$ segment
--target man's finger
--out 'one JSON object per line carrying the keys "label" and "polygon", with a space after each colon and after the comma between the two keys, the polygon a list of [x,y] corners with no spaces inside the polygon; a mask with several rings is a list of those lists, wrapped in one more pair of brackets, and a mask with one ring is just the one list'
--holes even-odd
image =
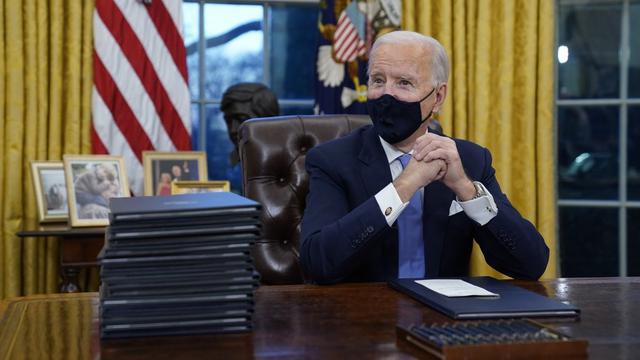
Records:
{"label": "man's finger", "polygon": [[424,145],[426,144],[420,144],[416,143],[414,147],[414,151],[413,156],[419,161],[423,160],[424,157],[429,153],[437,149],[443,148],[444,144],[438,141],[434,141]]}
{"label": "man's finger", "polygon": [[448,163],[450,158],[448,150],[440,148],[439,148],[432,151],[425,155],[421,161],[423,161],[428,162],[436,160],[441,160],[445,162],[446,163]]}

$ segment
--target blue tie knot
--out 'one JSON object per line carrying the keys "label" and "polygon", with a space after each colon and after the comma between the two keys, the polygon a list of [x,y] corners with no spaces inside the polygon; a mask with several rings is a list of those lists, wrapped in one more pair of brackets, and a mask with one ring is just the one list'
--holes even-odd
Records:
{"label": "blue tie knot", "polygon": [[412,156],[411,154],[404,154],[398,157],[402,165],[403,169],[406,168],[406,167],[410,160]]}

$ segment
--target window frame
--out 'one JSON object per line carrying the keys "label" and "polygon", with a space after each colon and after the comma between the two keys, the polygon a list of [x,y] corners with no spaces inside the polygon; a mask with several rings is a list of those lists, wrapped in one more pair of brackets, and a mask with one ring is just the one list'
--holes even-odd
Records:
{"label": "window frame", "polygon": [[[628,246],[627,237],[628,227],[627,218],[629,209],[640,209],[640,201],[628,200],[627,185],[628,175],[627,171],[628,161],[627,157],[628,145],[628,112],[629,106],[640,105],[640,98],[628,98],[628,74],[631,51],[630,44],[630,4],[633,0],[616,0],[610,2],[622,4],[621,32],[619,58],[620,59],[619,98],[609,98],[559,99],[559,65],[556,56],[557,52],[554,52],[554,61],[555,89],[554,98],[555,102],[554,111],[555,124],[554,133],[554,157],[556,161],[555,184],[559,189],[558,160],[558,138],[559,134],[558,111],[561,107],[582,106],[617,106],[619,112],[618,153],[619,167],[618,198],[614,200],[561,199],[558,191],[556,191],[556,221],[558,225],[556,235],[558,242],[557,269],[561,269],[560,236],[560,209],[566,207],[593,208],[618,208],[618,215],[618,276],[627,277],[628,273],[627,250]],[[564,4],[587,4],[591,1],[567,1],[557,0],[555,4],[556,10],[556,36],[555,47],[556,51],[560,45],[560,7]]]}
{"label": "window frame", "polygon": [[[205,98],[205,81],[204,77],[205,69],[206,43],[204,16],[204,8],[206,4],[250,5],[259,5],[263,6],[263,16],[262,20],[263,28],[263,74],[262,83],[271,88],[270,69],[271,48],[270,47],[271,28],[270,13],[272,5],[299,5],[303,4],[314,5],[318,5],[321,0],[206,0],[183,0],[183,3],[193,3],[198,4],[198,93],[196,97],[190,99],[190,106],[196,105],[198,113],[198,125],[199,131],[198,146],[198,150],[206,151],[206,130],[207,126],[206,111],[206,105],[220,106],[221,98]],[[314,98],[292,99],[280,98],[278,102],[281,108],[289,105],[296,106],[314,106]]]}

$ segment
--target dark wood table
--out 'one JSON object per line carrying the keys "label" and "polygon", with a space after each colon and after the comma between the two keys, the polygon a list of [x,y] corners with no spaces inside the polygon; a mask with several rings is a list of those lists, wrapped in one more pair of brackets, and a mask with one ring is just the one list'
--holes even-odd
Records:
{"label": "dark wood table", "polygon": [[[0,358],[119,359],[284,358],[384,358],[397,359],[419,357],[424,354],[414,348],[396,344],[395,324],[428,323],[451,321],[443,315],[379,283],[326,286],[301,285],[289,286],[263,286],[256,292],[255,328],[252,333],[230,335],[128,339],[101,341],[98,336],[97,293],[59,294],[21,298],[0,302]],[[579,319],[541,319],[542,323],[549,325],[573,337],[589,340],[588,352],[591,359],[632,359],[640,356],[640,278],[594,278],[590,279],[561,279],[538,282],[513,282],[517,285],[551,297],[569,301],[580,307],[583,313]]]}
{"label": "dark wood table", "polygon": [[81,268],[92,267],[97,266],[97,255],[103,246],[104,242],[105,227],[72,228],[65,224],[50,224],[43,225],[36,229],[20,231],[16,235],[22,238],[29,237],[36,237],[40,238],[53,237],[60,237],[60,272],[62,279],[60,287],[60,292],[77,292],[82,290],[78,283],[78,274]]}

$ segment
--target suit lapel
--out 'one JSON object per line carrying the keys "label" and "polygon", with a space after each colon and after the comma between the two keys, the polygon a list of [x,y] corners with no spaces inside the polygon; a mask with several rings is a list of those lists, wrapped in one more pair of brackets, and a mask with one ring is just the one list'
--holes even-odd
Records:
{"label": "suit lapel", "polygon": [[[423,230],[425,246],[426,274],[429,277],[439,276],[440,262],[449,215],[449,210],[451,203],[455,198],[454,193],[441,182],[437,181],[428,185],[424,190],[423,219]],[[443,224],[438,226],[437,224]]]}
{"label": "suit lapel", "polygon": [[[358,156],[359,162],[358,166],[360,171],[361,180],[364,185],[367,195],[367,199],[375,195],[392,181],[392,177],[386,156],[376,132],[372,127],[362,132],[362,147]],[[398,234],[396,225],[395,224],[388,230],[389,234],[380,248],[381,254],[381,258],[384,259],[383,264],[378,264],[384,268],[384,274],[390,278],[397,278],[398,268]]]}

